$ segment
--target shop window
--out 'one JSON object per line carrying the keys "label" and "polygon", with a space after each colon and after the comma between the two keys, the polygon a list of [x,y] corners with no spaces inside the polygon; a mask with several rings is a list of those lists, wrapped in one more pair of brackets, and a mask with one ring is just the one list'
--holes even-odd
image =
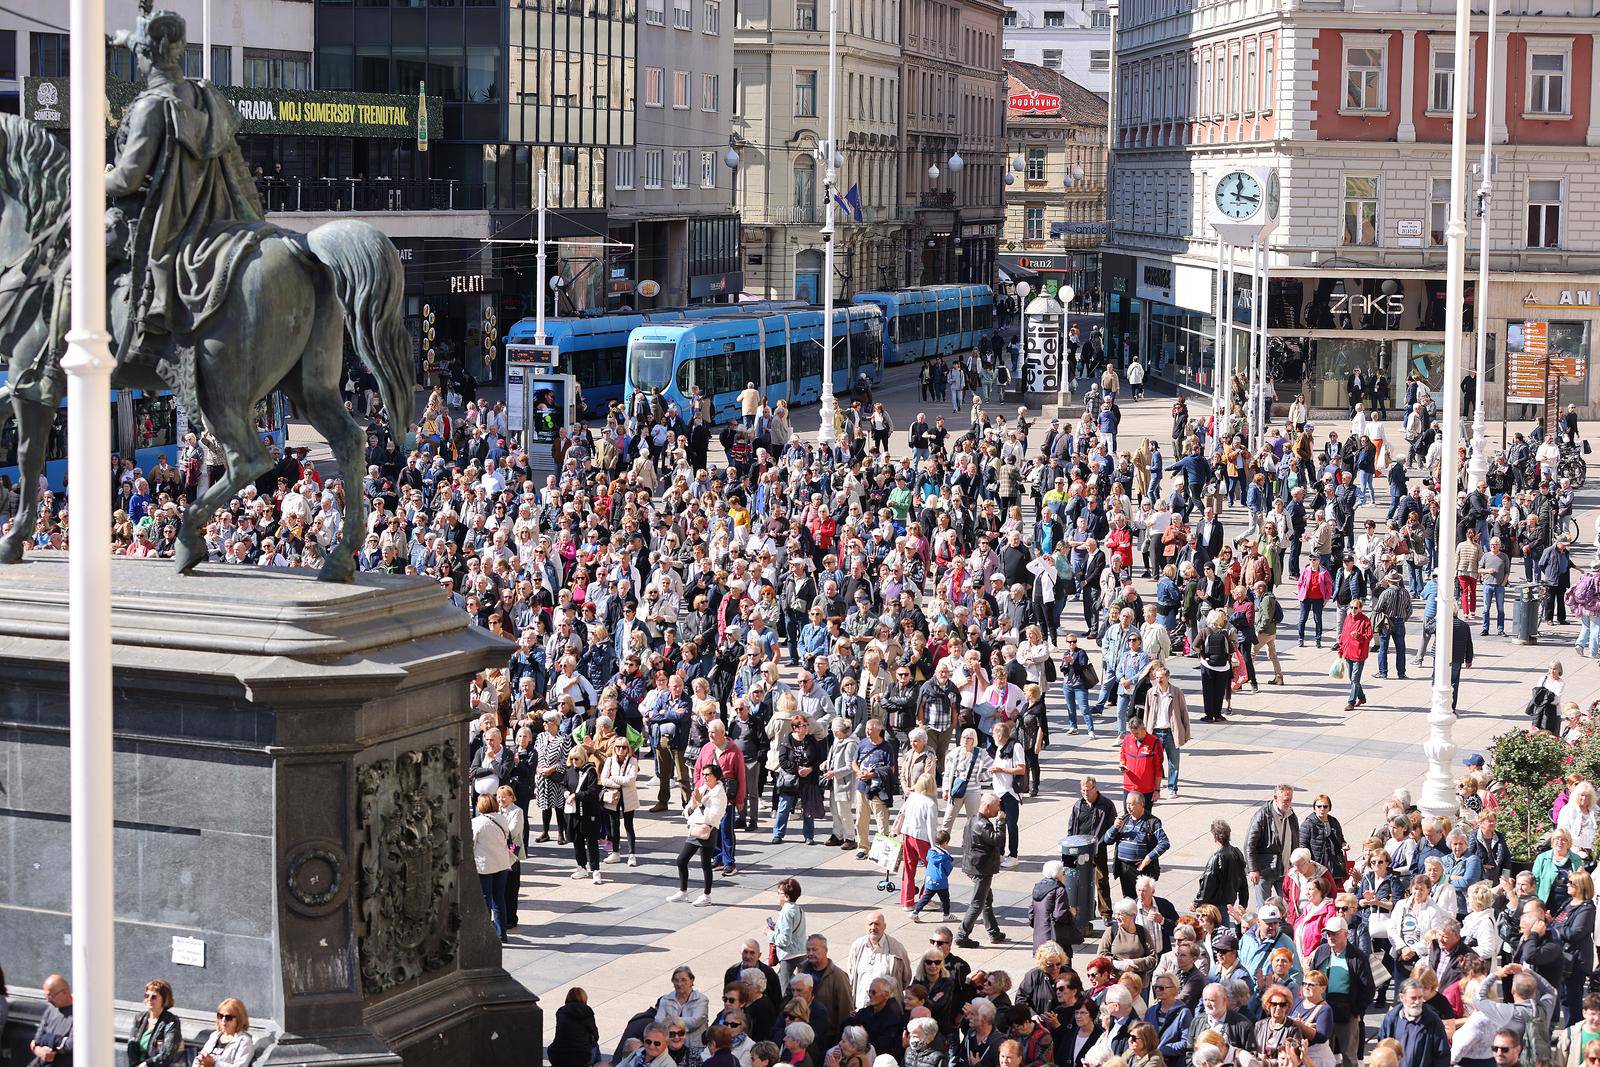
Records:
{"label": "shop window", "polygon": [[1528,248],[1556,249],[1561,247],[1561,226],[1563,183],[1562,179],[1529,179],[1528,186],[1526,244]]}
{"label": "shop window", "polygon": [[1343,227],[1342,244],[1357,246],[1375,246],[1378,242],[1378,195],[1379,179],[1375,176],[1346,176],[1344,181]]}
{"label": "shop window", "polygon": [[1385,108],[1384,86],[1385,76],[1386,39],[1382,37],[1347,37],[1344,42],[1343,63],[1344,83],[1343,112],[1382,112]]}

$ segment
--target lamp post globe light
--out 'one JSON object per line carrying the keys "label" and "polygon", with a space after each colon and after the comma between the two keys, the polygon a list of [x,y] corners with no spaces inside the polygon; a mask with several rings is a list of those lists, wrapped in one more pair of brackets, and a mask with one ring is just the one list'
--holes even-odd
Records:
{"label": "lamp post globe light", "polygon": [[964,167],[965,163],[957,150],[949,159],[948,164],[950,172],[954,175],[958,175]]}
{"label": "lamp post globe light", "polygon": [[927,174],[930,180],[937,181],[940,176],[940,170],[936,164],[932,164],[928,169]]}

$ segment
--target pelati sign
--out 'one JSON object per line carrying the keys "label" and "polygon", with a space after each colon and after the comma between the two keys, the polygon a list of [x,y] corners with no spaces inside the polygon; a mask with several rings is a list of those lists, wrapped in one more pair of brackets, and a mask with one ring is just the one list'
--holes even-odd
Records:
{"label": "pelati sign", "polygon": [[[418,99],[407,95],[218,86],[219,91],[236,105],[242,118],[241,133],[248,134],[357,137],[405,139],[416,136]],[[46,127],[63,128],[69,126],[67,109],[62,105],[68,98],[68,79],[24,78],[22,115]],[[114,128],[140,88],[136,83],[107,79],[108,123]],[[442,104],[434,98],[428,101],[428,126],[442,129]]]}
{"label": "pelati sign", "polygon": [[1008,107],[1010,111],[1025,114],[1057,114],[1061,106],[1061,99],[1059,95],[1030,91],[1010,95],[1008,99]]}

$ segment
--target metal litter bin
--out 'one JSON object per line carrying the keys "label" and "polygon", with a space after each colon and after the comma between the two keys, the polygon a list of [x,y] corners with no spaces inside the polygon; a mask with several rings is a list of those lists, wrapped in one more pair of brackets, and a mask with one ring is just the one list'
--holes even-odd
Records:
{"label": "metal litter bin", "polygon": [[1065,886],[1069,902],[1078,917],[1080,928],[1088,930],[1095,916],[1096,871],[1093,860],[1097,844],[1093,838],[1085,835],[1073,835],[1060,839],[1059,848],[1061,859],[1065,869]]}
{"label": "metal litter bin", "polygon": [[1514,618],[1513,627],[1514,639],[1519,643],[1527,645],[1537,644],[1540,613],[1542,602],[1534,585],[1525,585],[1514,605]]}

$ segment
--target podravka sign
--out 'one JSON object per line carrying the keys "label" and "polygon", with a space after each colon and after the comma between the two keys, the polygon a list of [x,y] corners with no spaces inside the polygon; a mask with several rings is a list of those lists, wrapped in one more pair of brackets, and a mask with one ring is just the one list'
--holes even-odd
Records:
{"label": "podravka sign", "polygon": [[1061,98],[1057,95],[1033,91],[1011,94],[1008,99],[1008,109],[1019,114],[1055,114],[1060,110]]}

